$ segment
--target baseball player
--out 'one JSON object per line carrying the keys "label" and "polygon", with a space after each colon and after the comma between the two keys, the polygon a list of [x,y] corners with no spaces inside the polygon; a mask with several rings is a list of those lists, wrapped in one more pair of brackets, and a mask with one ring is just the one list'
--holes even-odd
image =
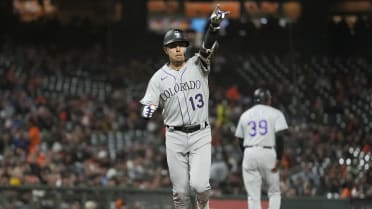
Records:
{"label": "baseball player", "polygon": [[187,59],[186,52],[189,42],[186,38],[184,31],[177,29],[172,29],[166,32],[163,41],[163,48],[170,61],[154,73],[149,82],[144,96],[140,102],[143,106],[141,113],[142,117],[149,119],[158,108],[162,108],[162,114],[166,128],[166,154],[169,171],[173,187],[173,201],[176,209],[188,209],[192,208],[191,195],[195,191],[197,203],[199,209],[209,209],[209,204],[210,184],[209,184],[211,160],[211,131],[208,118],[208,102],[209,98],[208,77],[210,70],[210,66],[211,58],[217,45],[217,39],[221,21],[225,18],[228,13],[220,10],[218,4],[211,14],[209,27],[207,31],[204,35],[202,45],[198,53]]}
{"label": "baseball player", "polygon": [[271,94],[269,90],[259,88],[254,91],[254,101],[255,105],[243,113],[240,118],[236,129],[235,136],[238,138],[243,140],[244,152],[242,166],[242,172],[245,188],[247,192],[249,209],[261,209],[261,188],[262,182],[266,183],[269,200],[269,209],[279,209],[281,202],[281,196],[279,184],[279,172],[278,170],[283,151],[283,135],[286,134],[288,127],[284,114],[279,110],[270,106],[271,104]]}

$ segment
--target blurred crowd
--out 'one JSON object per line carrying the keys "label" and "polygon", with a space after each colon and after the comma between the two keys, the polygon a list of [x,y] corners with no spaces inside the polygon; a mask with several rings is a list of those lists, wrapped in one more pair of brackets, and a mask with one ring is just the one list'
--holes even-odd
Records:
{"label": "blurred crowd", "polygon": [[[165,57],[160,54],[139,59],[130,58],[124,59],[107,58],[104,48],[98,43],[87,47],[65,48],[58,45],[18,44],[8,39],[0,49],[0,184],[13,186],[28,185],[44,185],[55,187],[83,186],[88,187],[119,187],[149,190],[162,188],[171,189],[165,156],[164,141],[164,128],[160,112],[156,112],[153,120],[145,121],[139,117],[139,100],[145,90],[146,82],[153,72],[165,62]],[[274,105],[285,112],[290,128],[290,135],[285,141],[285,150],[281,168],[281,189],[284,197],[308,196],[325,196],[329,198],[372,198],[372,122],[372,70],[371,61],[362,56],[341,57],[325,56],[303,56],[299,54],[281,55],[259,54],[247,52],[233,53],[222,49],[214,59],[210,81],[211,94],[210,103],[210,122],[212,126],[213,142],[211,180],[214,195],[235,194],[244,194],[241,172],[242,149],[241,142],[234,139],[235,126],[241,113],[252,105],[251,94],[254,88],[265,86],[272,90]]]}

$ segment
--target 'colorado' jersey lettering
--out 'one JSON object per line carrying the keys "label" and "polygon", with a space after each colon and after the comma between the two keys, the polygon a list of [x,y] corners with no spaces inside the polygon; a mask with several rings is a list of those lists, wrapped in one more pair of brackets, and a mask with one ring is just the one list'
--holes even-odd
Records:
{"label": "'colorado' jersey lettering", "polygon": [[179,91],[185,91],[193,89],[200,89],[201,87],[201,81],[199,80],[195,80],[197,81],[190,81],[182,83],[177,83],[172,87],[174,88],[169,88],[165,90],[160,94],[160,98],[164,101],[170,98],[171,97],[175,96]]}

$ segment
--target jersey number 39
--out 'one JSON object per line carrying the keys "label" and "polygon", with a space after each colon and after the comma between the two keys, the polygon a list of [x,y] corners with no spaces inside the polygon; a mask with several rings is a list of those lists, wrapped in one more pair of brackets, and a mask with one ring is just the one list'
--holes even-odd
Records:
{"label": "jersey number 39", "polygon": [[267,120],[260,120],[258,121],[250,121],[248,122],[248,126],[249,126],[251,131],[249,133],[250,136],[253,137],[257,135],[257,134],[262,135],[263,135],[267,134],[268,130],[268,125]]}

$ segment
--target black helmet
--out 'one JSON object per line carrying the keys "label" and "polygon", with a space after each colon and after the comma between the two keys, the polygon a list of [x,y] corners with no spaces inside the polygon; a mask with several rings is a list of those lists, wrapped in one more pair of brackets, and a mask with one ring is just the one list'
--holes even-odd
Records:
{"label": "black helmet", "polygon": [[189,45],[189,41],[186,39],[186,35],[185,34],[182,30],[178,29],[171,29],[165,33],[163,41],[163,46],[165,46],[175,42],[185,42],[187,47]]}
{"label": "black helmet", "polygon": [[254,103],[261,103],[266,104],[269,100],[271,98],[271,94],[269,90],[267,89],[259,88],[254,91]]}

